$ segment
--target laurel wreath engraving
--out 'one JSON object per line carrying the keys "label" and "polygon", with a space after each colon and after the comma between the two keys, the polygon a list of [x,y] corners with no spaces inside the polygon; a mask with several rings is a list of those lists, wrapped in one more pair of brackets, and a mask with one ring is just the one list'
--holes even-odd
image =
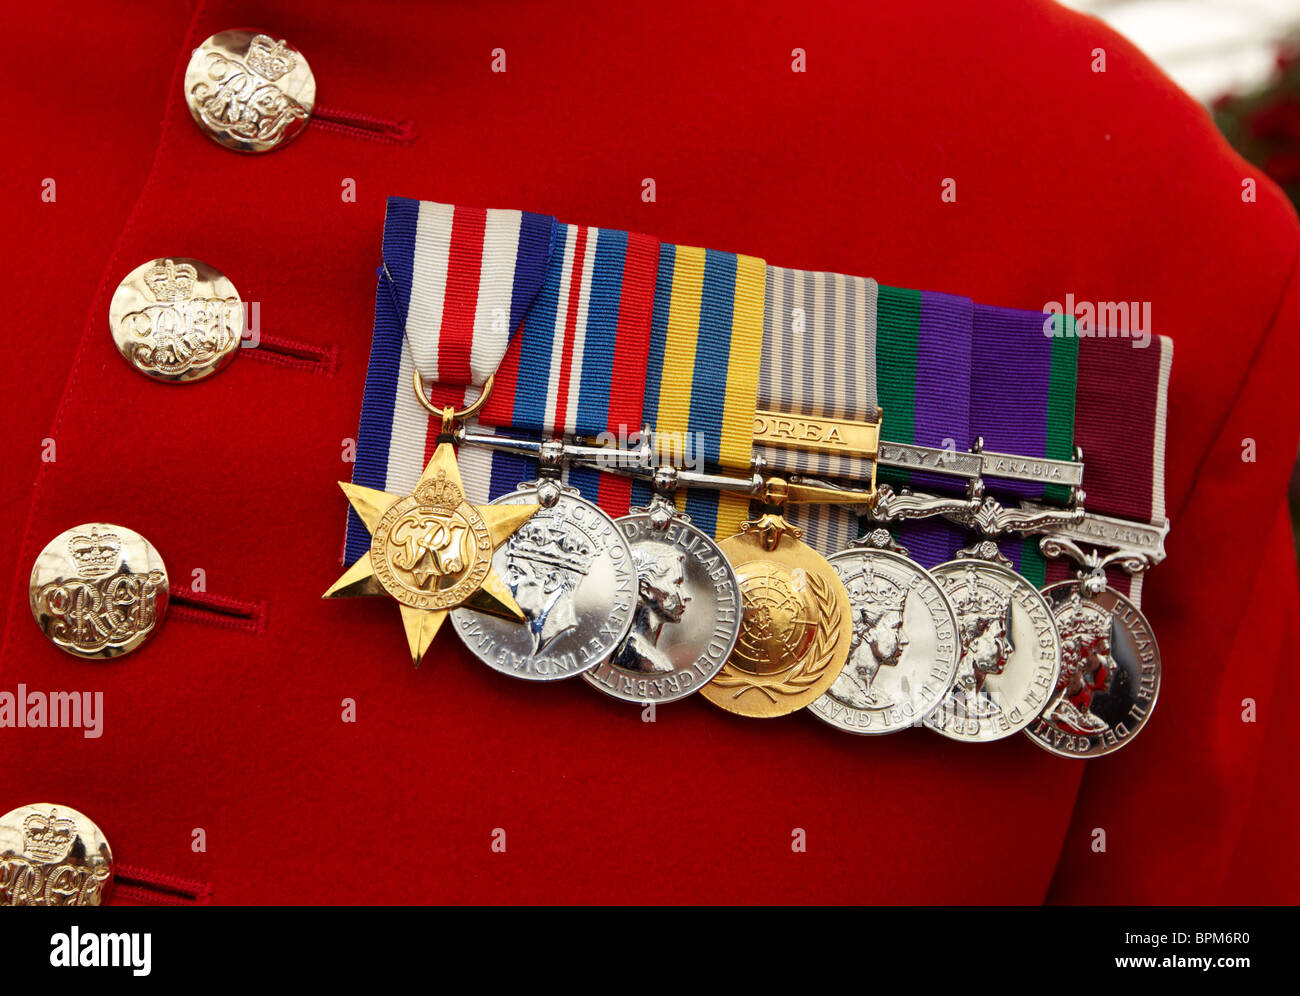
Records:
{"label": "laurel wreath engraving", "polygon": [[816,574],[807,573],[808,587],[816,602],[818,617],[825,620],[825,625],[818,625],[816,638],[811,648],[796,662],[782,671],[766,675],[753,674],[734,667],[729,659],[712,681],[714,685],[736,689],[731,698],[737,701],[745,692],[758,691],[775,704],[781,696],[795,695],[805,691],[820,679],[834,656],[842,613],[840,606],[833,596],[833,590],[828,580]]}

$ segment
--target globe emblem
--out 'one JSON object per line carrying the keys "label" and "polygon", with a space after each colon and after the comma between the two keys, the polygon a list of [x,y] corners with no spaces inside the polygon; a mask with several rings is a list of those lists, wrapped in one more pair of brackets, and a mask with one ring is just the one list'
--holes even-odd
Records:
{"label": "globe emblem", "polygon": [[743,606],[740,631],[733,656],[743,669],[755,674],[772,674],[785,670],[803,657],[815,635],[815,615],[796,586],[791,572],[782,565],[766,561],[754,561],[739,570]]}

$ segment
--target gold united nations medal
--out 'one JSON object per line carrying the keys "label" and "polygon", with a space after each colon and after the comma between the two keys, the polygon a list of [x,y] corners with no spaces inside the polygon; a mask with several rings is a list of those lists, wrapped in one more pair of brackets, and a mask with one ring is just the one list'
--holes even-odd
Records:
{"label": "gold united nations medal", "polygon": [[488,397],[490,379],[476,403],[462,412],[434,408],[424,397],[417,376],[416,390],[423,402],[443,417],[442,434],[434,452],[411,496],[397,495],[345,482],[338,483],[372,536],[371,548],[326,591],[323,598],[389,595],[398,601],[413,663],[417,668],[451,609],[461,606],[523,622],[525,615],[492,565],[493,552],[542,506],[535,504],[473,506],[467,502],[450,435],[456,421],[474,413]]}
{"label": "gold united nations medal", "polygon": [[789,714],[813,703],[838,678],[846,661],[852,636],[852,616],[848,593],[831,564],[799,539],[802,531],[787,522],[779,509],[785,485],[776,479],[768,481],[769,511],[741,525],[741,533],[718,544],[735,570],[742,598],[742,619],[734,650],[716,676],[700,692],[718,707],[741,715],[766,718]]}

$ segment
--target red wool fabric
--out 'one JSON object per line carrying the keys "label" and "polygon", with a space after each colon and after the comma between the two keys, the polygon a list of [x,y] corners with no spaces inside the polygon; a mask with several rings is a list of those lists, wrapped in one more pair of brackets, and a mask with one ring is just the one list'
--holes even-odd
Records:
{"label": "red wool fabric", "polygon": [[[1297,584],[1284,507],[1284,485],[1297,448],[1298,224],[1280,193],[1225,145],[1203,110],[1104,25],[1045,2],[695,5],[385,5],[381,10],[289,0],[274,7],[234,2],[162,6],[142,20],[74,1],[12,10],[18,72],[43,84],[4,110],[12,233],[2,250],[12,293],[3,431],[7,473],[0,546],[12,571],[0,664],[0,689],[103,690],[103,738],[71,730],[0,730],[0,811],[36,801],[69,804],[92,817],[143,882],[177,880],[216,903],[537,902],[1273,903],[1299,899],[1294,775]],[[366,367],[385,198],[389,193],[480,207],[519,207],[659,237],[1023,308],[1065,299],[1151,302],[1154,330],[1176,340],[1168,419],[1169,558],[1146,579],[1143,596],[1167,669],[1150,726],[1122,753],[1085,764],[1049,756],[1023,737],[975,748],[915,730],[880,739],[849,737],[806,716],[747,722],[694,699],[660,709],[653,724],[575,680],[548,687],[513,682],[480,665],[446,631],[419,671],[410,668],[396,606],[379,600],[321,602],[338,569],[345,440],[355,436]],[[136,528],[158,547],[179,590],[202,568],[211,604],[242,606],[246,621],[193,605],[172,615],[144,650],[107,665],[72,659],[44,641],[27,609],[27,574],[40,547],[67,526],[95,519]],[[249,349],[216,378],[191,386],[157,385],[116,356],[106,320],[110,292],[129,269],[155,256],[192,256],[218,266],[260,310],[264,337],[295,343],[296,359]],[[249,24],[293,41],[310,59],[324,109],[399,122],[382,141],[316,122],[291,146],[256,158],[229,153],[198,132],[181,97],[188,52],[212,32]],[[57,180],[57,200],[40,200],[43,179]],[[341,722],[344,699],[356,702],[356,723]],[[41,461],[44,438],[55,439],[57,460]]]}

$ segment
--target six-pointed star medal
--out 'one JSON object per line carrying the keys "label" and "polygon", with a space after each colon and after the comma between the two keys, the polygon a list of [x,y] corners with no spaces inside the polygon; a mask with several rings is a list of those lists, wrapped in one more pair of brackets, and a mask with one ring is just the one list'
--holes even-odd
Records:
{"label": "six-pointed star medal", "polygon": [[439,443],[411,496],[405,497],[344,482],[339,484],[372,536],[371,548],[326,591],[324,598],[390,595],[399,602],[412,660],[417,668],[451,608],[462,606],[523,622],[524,615],[492,565],[493,551],[541,507],[537,505],[495,505],[473,506],[466,502],[452,444]]}

